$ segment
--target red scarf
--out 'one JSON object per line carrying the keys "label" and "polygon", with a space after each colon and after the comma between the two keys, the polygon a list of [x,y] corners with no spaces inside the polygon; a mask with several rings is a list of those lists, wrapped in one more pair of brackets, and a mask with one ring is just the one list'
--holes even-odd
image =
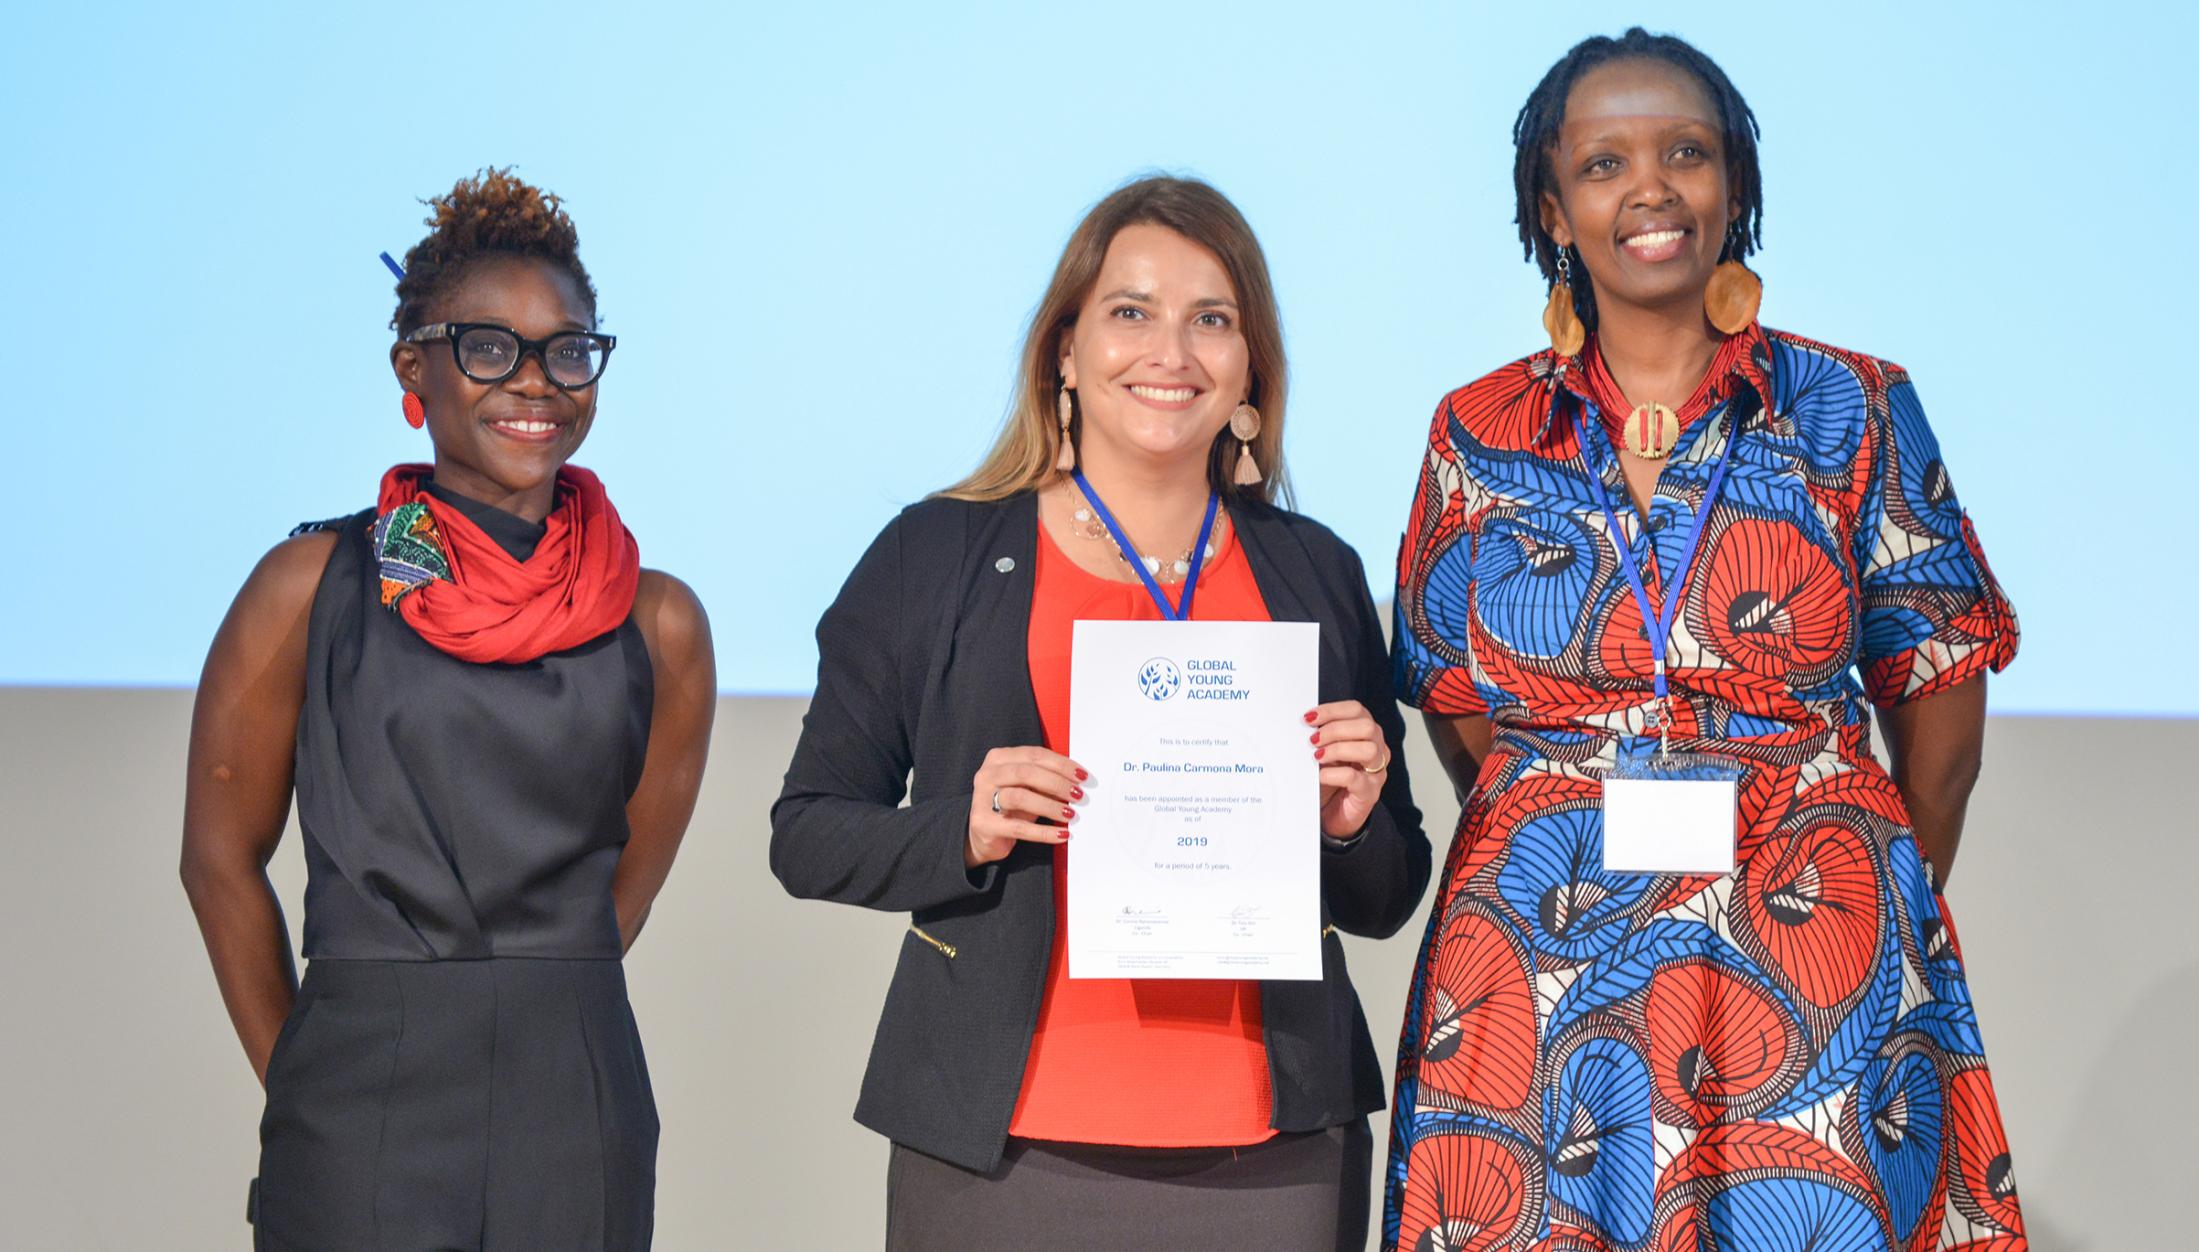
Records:
{"label": "red scarf", "polygon": [[377,508],[385,522],[399,509],[416,504],[426,508],[432,525],[421,526],[414,509],[406,538],[439,553],[448,570],[427,578],[416,563],[405,564],[397,576],[381,525],[376,528],[377,557],[383,567],[383,599],[425,640],[453,657],[470,662],[521,663],[577,646],[617,628],[629,616],[638,590],[639,550],[594,473],[571,465],[560,469],[544,535],[529,561],[517,561],[459,511],[421,490],[433,467],[413,464],[394,466],[382,479]]}

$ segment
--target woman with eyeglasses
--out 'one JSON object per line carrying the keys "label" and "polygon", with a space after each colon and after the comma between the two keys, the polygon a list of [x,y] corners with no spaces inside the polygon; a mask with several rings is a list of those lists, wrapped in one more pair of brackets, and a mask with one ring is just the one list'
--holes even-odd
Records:
{"label": "woman with eyeglasses", "polygon": [[[792,894],[911,915],[855,1116],[893,1141],[887,1185],[887,1246],[896,1252],[1237,1247],[1324,1252],[1365,1248],[1371,1163],[1367,1114],[1382,1106],[1381,1072],[1335,931],[1385,937],[1408,919],[1428,880],[1430,851],[1409,796],[1380,628],[1357,555],[1319,523],[1279,507],[1286,374],[1279,316],[1264,256],[1244,217],[1208,184],[1151,177],[1124,186],[1095,206],[1071,236],[1025,339],[1012,413],[990,456],[964,481],[906,510],[875,540],[818,626],[819,684],[773,817],[772,867]],[[1069,978],[1065,901],[1076,871],[1077,818],[1089,778],[1068,753],[1074,622],[1166,619],[1318,622],[1318,705],[1292,724],[1318,768],[1320,807],[1276,821],[1274,840],[1299,840],[1319,864],[1322,972],[1314,981]]]}
{"label": "woman with eyeglasses", "polygon": [[[198,691],[190,747],[181,872],[231,1018],[267,1096],[250,1210],[259,1249],[638,1249],[650,1244],[658,1121],[620,966],[668,873],[697,795],[716,697],[710,630],[696,596],[674,577],[640,567],[636,545],[595,475],[568,463],[589,433],[613,337],[595,332],[596,295],[558,199],[494,169],[432,201],[431,232],[405,257],[391,355],[408,423],[429,433],[433,461],[388,470],[373,508],[301,529],[259,562],[215,637]],[[295,791],[305,851],[304,982],[296,980],[281,908],[265,873]]]}

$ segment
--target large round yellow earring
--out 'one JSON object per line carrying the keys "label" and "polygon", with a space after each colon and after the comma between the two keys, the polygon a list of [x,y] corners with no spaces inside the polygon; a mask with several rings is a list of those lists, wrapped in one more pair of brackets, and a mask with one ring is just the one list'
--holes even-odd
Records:
{"label": "large round yellow earring", "polygon": [[1738,333],[1757,319],[1762,296],[1761,279],[1738,259],[1724,261],[1716,267],[1705,290],[1704,305],[1707,318],[1716,329],[1728,336]]}
{"label": "large round yellow earring", "polygon": [[1570,277],[1569,247],[1559,247],[1557,255],[1558,281],[1552,286],[1543,315],[1543,324],[1555,353],[1562,358],[1570,358],[1577,355],[1585,345],[1586,329],[1575,308]]}
{"label": "large round yellow earring", "polygon": [[1762,287],[1761,279],[1740,260],[1745,234],[1740,221],[1736,220],[1729,228],[1725,250],[1727,258],[1715,268],[1704,292],[1704,307],[1707,320],[1722,334],[1730,336],[1740,332],[1757,319],[1761,303]]}

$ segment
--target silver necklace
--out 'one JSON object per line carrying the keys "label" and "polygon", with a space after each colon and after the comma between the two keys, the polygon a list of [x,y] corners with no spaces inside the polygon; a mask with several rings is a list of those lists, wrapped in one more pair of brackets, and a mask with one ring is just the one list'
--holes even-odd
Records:
{"label": "silver necklace", "polygon": [[[1124,552],[1107,527],[1088,506],[1080,505],[1073,510],[1071,530],[1078,538],[1105,542],[1126,567],[1130,565],[1134,555]],[[1188,574],[1192,549],[1187,545],[1174,561],[1166,561],[1154,556],[1139,554],[1135,557],[1160,584],[1169,585],[1181,582]],[[1214,543],[1209,541],[1205,548],[1205,557],[1210,560],[1216,555]]]}

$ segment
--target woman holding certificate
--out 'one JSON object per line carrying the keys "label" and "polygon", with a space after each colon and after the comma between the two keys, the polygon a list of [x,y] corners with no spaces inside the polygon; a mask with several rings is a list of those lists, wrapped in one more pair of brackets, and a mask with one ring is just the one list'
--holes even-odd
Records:
{"label": "woman holding certificate", "polygon": [[[1759,326],[1759,281],[1742,263],[1759,241],[1761,194],[1753,114],[1718,67],[1685,42],[1636,30],[1579,44],[1541,81],[1515,125],[1519,236],[1550,282],[1549,348],[1454,392],[1439,405],[1400,563],[1395,656],[1403,698],[1420,708],[1466,803],[1408,1002],[1391,1144],[1385,1247],[2020,1249],[2026,1244],[2009,1158],[1963,967],[1938,885],[1952,861],[1980,754],[1986,678],[2014,658],[2018,625],[1957,499],[1913,386],[1899,366]],[[1869,749],[1874,705],[1891,754],[1890,775]]]}
{"label": "woman holding certificate", "polygon": [[[790,893],[912,914],[857,1108],[857,1119],[894,1140],[888,1187],[888,1247],[918,1249],[1252,1246],[1326,1251],[1364,1246],[1370,1159],[1366,1114],[1382,1106],[1380,1073],[1334,930],[1388,936],[1407,920],[1425,887],[1430,854],[1407,788],[1379,627],[1355,553],[1319,524],[1279,508],[1285,373],[1278,314],[1263,256],[1243,217],[1200,181],[1148,177],[1106,197],[1075,230],[1028,332],[1012,414],[994,450],[968,479],[903,513],[877,538],[820,624],[818,689],[773,819],[772,866]],[[1068,756],[1075,623],[1157,621],[1317,623],[1317,703],[1276,714],[1307,780],[1303,811],[1279,814],[1262,836],[1280,848],[1300,839],[1319,895],[1304,924],[1317,979],[1183,979],[1071,977],[1066,905],[1082,844],[1119,833],[1078,819],[1091,795],[1118,784]],[[1155,702],[1213,688],[1225,661],[1150,664],[1135,680]],[[1228,910],[1247,925],[1261,909]]]}

